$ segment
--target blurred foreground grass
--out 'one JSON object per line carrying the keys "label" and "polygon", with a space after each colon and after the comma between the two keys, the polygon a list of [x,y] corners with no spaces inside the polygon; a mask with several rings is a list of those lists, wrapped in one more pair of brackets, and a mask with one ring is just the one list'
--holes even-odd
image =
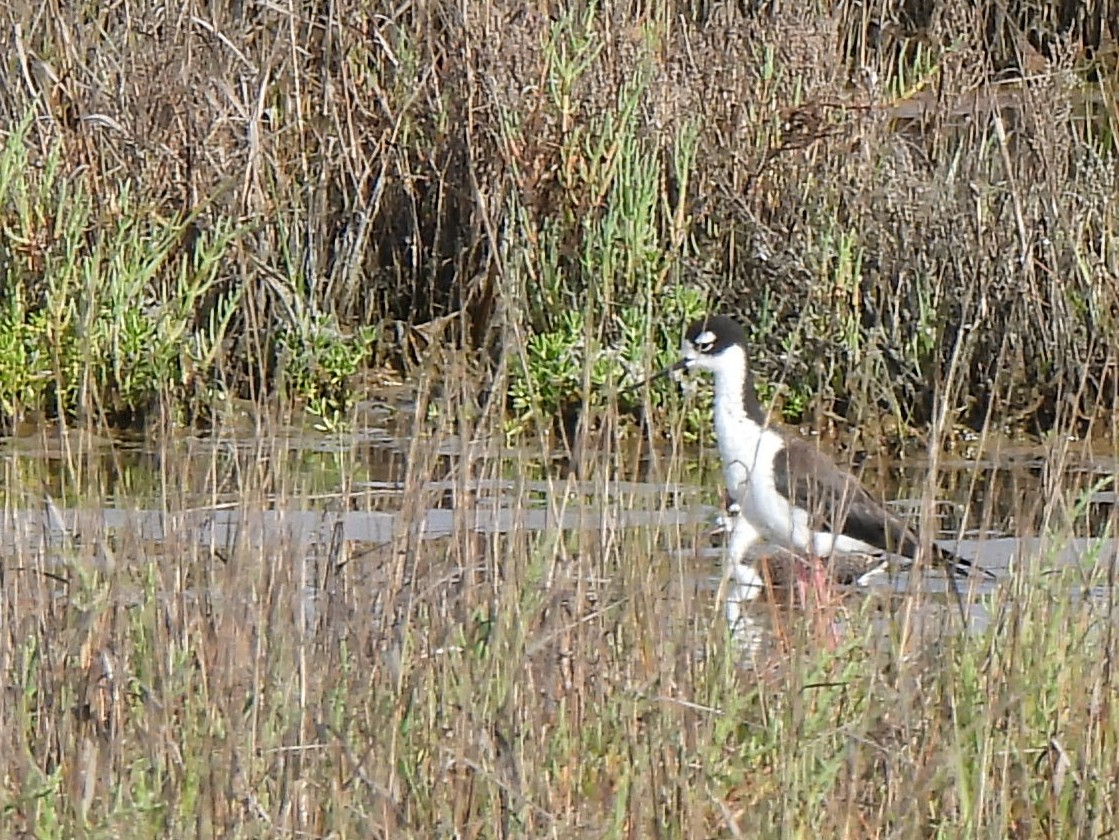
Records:
{"label": "blurred foreground grass", "polygon": [[[468,462],[442,456],[467,417],[427,419],[421,407],[410,439],[395,537],[388,544],[295,541],[279,524],[251,526],[259,517],[324,508],[327,514],[385,508],[385,498],[350,488],[357,449],[336,447],[338,493],[307,492],[297,451],[280,435],[180,443],[157,457],[159,486],[143,490],[164,512],[161,542],[127,526],[107,533],[99,524],[101,504],[128,511],[128,495],[83,495],[77,532],[24,543],[13,524],[0,579],[0,657],[6,677],[0,708],[0,835],[41,837],[744,837],[847,836],[1096,837],[1115,830],[1116,751],[1114,544],[1097,541],[1070,565],[1053,567],[1057,550],[1087,527],[1073,497],[1064,520],[1054,517],[1041,553],[1022,553],[982,606],[988,620],[966,635],[919,591],[892,600],[852,598],[834,650],[801,614],[774,610],[761,649],[744,652],[729,639],[711,588],[717,567],[703,568],[687,552],[702,526],[621,530],[610,523],[651,500],[611,484],[612,448],[591,462],[603,494],[579,499],[558,478],[545,498],[520,481],[540,468],[531,455],[503,449],[502,436],[471,436]],[[495,534],[474,530],[475,480],[511,477],[508,510],[590,504],[604,527]],[[34,462],[11,457],[6,477],[6,522],[37,502]],[[216,545],[197,517],[212,506],[235,511],[246,523],[234,540]],[[428,509],[446,504],[449,479],[456,525],[448,538],[421,541],[416,526]],[[669,485],[689,467],[679,454],[660,464]]]}

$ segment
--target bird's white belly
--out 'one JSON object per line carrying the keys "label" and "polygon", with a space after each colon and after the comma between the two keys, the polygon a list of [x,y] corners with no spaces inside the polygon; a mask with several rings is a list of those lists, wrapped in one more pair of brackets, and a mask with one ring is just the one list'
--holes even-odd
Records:
{"label": "bird's white belly", "polygon": [[774,485],[772,471],[758,467],[738,496],[744,517],[753,524],[768,540],[784,547],[799,551],[808,550],[811,536],[804,510],[796,509],[777,493]]}
{"label": "bird's white belly", "polygon": [[716,431],[727,490],[740,506],[742,516],[769,541],[800,551],[808,550],[812,539],[805,512],[797,509],[776,491],[773,472],[774,458],[783,445],[778,435],[747,420],[716,411]]}
{"label": "bird's white belly", "polygon": [[743,408],[745,361],[740,358],[741,369],[730,369],[716,375],[714,420],[717,441],[723,468],[725,485],[731,497],[739,506],[741,517],[749,527],[739,528],[732,536],[730,557],[734,562],[743,561],[748,549],[759,537],[798,552],[809,552],[819,557],[828,557],[835,553],[880,553],[875,547],[846,535],[812,530],[808,513],[777,492],[774,477],[774,460],[784,445],[781,435],[748,417]]}

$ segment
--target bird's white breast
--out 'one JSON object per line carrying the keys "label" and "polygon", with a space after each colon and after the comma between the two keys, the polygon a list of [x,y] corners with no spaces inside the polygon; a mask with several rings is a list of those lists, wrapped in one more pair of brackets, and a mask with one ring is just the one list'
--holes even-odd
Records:
{"label": "bird's white breast", "polygon": [[740,506],[742,516],[769,540],[797,550],[806,550],[812,538],[805,513],[796,509],[776,491],[773,467],[775,457],[784,445],[780,435],[750,419],[741,405],[742,378],[731,375],[716,377],[715,430],[727,490]]}

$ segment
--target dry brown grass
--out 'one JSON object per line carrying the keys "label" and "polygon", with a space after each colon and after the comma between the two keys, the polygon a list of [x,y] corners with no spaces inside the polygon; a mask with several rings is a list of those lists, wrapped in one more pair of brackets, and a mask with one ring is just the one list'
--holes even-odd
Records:
{"label": "dry brown grass", "polygon": [[[755,323],[763,372],[791,383],[794,417],[813,399],[850,417],[889,411],[927,423],[959,335],[963,343],[962,419],[977,427],[989,416],[1038,431],[1061,425],[1058,414],[1094,417],[1116,387],[1113,129],[1111,21],[1099,10],[1069,20],[1064,4],[994,4],[968,12],[946,4],[841,4],[828,14],[814,4],[653,4],[594,6],[419,3],[382,6],[241,4],[64,4],[51,12],[18,3],[2,13],[13,43],[13,71],[0,95],[0,109],[12,124],[33,114],[30,141],[42,161],[57,152],[65,175],[89,185],[107,218],[126,183],[149,211],[177,219],[196,213],[183,235],[219,221],[241,232],[226,255],[225,285],[251,291],[237,306],[221,376],[250,394],[268,390],[283,357],[275,337],[292,323],[327,313],[345,329],[394,317],[415,324],[451,314],[449,340],[491,349],[516,339],[505,332],[510,320],[527,317],[531,331],[550,329],[556,312],[575,306],[607,311],[650,289],[629,267],[616,276],[601,264],[589,227],[616,200],[621,144],[638,144],[663,172],[645,239],[659,254],[653,290],[691,284]],[[31,244],[18,249],[14,279],[34,289],[52,245],[49,206]],[[672,162],[694,135],[695,157],[681,169]],[[636,111],[629,121],[612,122],[630,95]],[[623,125],[627,135],[610,141],[610,124]]]}

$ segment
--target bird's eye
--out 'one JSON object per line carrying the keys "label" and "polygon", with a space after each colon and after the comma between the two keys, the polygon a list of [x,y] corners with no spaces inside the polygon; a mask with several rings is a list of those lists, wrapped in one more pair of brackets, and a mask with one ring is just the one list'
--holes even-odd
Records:
{"label": "bird's eye", "polygon": [[715,335],[710,331],[704,331],[695,338],[693,343],[697,350],[704,353],[708,352],[713,348],[715,341]]}

